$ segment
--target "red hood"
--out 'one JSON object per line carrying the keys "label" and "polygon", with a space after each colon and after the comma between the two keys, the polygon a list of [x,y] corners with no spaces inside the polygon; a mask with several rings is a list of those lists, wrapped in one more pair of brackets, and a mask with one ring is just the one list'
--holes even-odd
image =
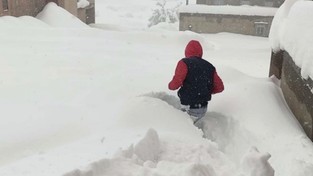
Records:
{"label": "red hood", "polygon": [[185,57],[187,57],[188,58],[193,56],[202,57],[203,53],[202,47],[200,43],[199,42],[195,40],[191,40],[187,45],[185,49]]}

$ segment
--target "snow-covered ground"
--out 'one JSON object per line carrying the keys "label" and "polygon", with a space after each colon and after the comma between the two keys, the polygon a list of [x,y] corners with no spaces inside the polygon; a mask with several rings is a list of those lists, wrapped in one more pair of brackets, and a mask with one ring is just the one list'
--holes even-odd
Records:
{"label": "snow-covered ground", "polygon": [[[177,32],[177,26],[162,24],[147,29],[148,19],[156,2],[151,0],[121,1],[97,0],[97,23],[91,27],[83,25],[65,11],[51,3],[37,19],[29,17],[0,17],[0,54],[0,105],[1,109],[0,138],[0,176],[106,176],[125,175],[142,176],[151,175],[166,176],[170,175],[181,176],[272,176],[275,169],[275,176],[307,176],[313,174],[313,147],[311,141],[307,138],[288,108],[281,94],[277,80],[267,77],[270,58],[270,45],[268,39],[226,33],[201,35],[190,32]],[[204,49],[204,57],[215,65],[225,85],[225,92],[214,96],[209,105],[209,111],[201,122],[203,131],[194,126],[187,114],[178,110],[179,102],[176,93],[168,90],[167,85],[172,78],[177,61],[183,57],[185,46],[190,39],[200,40]],[[56,14],[56,21],[50,14]],[[179,1],[170,1],[175,4]]]}

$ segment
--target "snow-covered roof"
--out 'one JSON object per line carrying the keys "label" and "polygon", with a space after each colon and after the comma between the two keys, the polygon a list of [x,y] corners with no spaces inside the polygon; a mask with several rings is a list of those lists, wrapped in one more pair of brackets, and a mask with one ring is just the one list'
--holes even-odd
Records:
{"label": "snow-covered roof", "polygon": [[51,2],[44,7],[44,9],[35,17],[38,19],[46,23],[51,26],[57,27],[76,28],[89,28],[89,26],[84,23],[76,17],[64,9],[56,5],[55,3]]}
{"label": "snow-covered roof", "polygon": [[182,6],[179,10],[180,13],[195,13],[214,14],[225,14],[232,15],[251,16],[274,16],[277,10],[277,8],[268,7],[252,6],[245,5],[241,6],[228,6],[230,5],[224,6],[215,6],[203,5],[195,4],[197,5],[192,5]]}
{"label": "snow-covered roof", "polygon": [[286,0],[285,2],[279,9],[276,16],[274,18],[270,33],[270,39],[273,51],[276,52],[280,50],[284,50],[288,52],[295,62],[297,66],[301,67],[301,74],[303,78],[313,77],[313,26],[313,1],[293,0]]}

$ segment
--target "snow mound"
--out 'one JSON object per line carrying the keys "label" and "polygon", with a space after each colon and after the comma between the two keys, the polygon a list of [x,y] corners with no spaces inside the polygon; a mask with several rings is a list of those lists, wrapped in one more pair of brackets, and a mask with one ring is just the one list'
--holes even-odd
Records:
{"label": "snow mound", "polygon": [[30,16],[12,17],[14,16],[2,16],[4,17],[0,17],[0,26],[3,28],[17,28],[21,29],[30,28],[46,28],[50,26],[47,24],[37,19]]}
{"label": "snow mound", "polygon": [[81,21],[76,17],[64,9],[56,5],[55,3],[51,2],[45,6],[45,7],[42,12],[41,12],[35,17],[42,21],[54,27],[69,28],[88,28],[90,27]]}
{"label": "snow mound", "polygon": [[252,147],[249,151],[244,157],[241,164],[242,164],[243,174],[244,172],[246,176],[274,176],[274,170],[268,161],[271,156],[269,153],[260,153],[256,147]]}
{"label": "snow mound", "polygon": [[[153,129],[149,129],[146,134],[137,144],[131,145],[128,149],[119,151],[116,154],[112,159],[103,159],[92,163],[82,169],[76,169],[63,175],[64,176],[87,176],[110,175],[148,176],[153,175],[165,176],[169,175],[178,176],[192,176],[196,175],[201,176],[216,176],[229,171],[234,168],[231,162],[226,159],[223,153],[219,152],[215,144],[205,140],[197,144],[192,144],[188,141],[178,141],[172,138],[170,139],[159,139],[157,131]],[[220,169],[222,168],[227,170]]]}
{"label": "snow mound", "polygon": [[301,68],[301,73],[302,77],[306,79],[309,77],[313,78],[313,73],[312,69],[313,65],[312,58],[313,56],[311,51],[313,50],[312,44],[313,42],[312,37],[313,23],[311,19],[313,18],[313,1],[293,0],[289,0],[284,2],[284,3],[279,9],[273,20],[269,38],[270,38],[272,48],[274,52],[278,52],[280,50],[284,50],[288,52],[292,57],[297,66]]}
{"label": "snow mound", "polygon": [[220,149],[223,151],[229,146],[232,141],[232,139],[235,135],[234,132],[238,133],[238,125],[236,121],[232,118],[216,112],[207,112],[207,114],[195,124],[198,128],[202,129],[204,134],[204,137],[212,141],[217,143]]}
{"label": "snow mound", "polygon": [[130,145],[128,149],[120,150],[110,159],[103,159],[93,162],[86,167],[81,169],[76,169],[65,174],[62,176],[89,176],[112,175],[146,176],[154,176],[152,175],[166,176],[170,175],[175,176],[218,176],[223,175],[258,176],[274,176],[274,171],[268,161],[270,157],[269,153],[262,154],[253,146],[243,158],[239,168],[237,170],[234,163],[230,161],[226,155],[219,150],[216,144],[204,139],[196,143],[186,140],[178,140],[174,138],[159,138],[158,132],[153,129],[149,129],[141,140],[134,145]]}
{"label": "snow mound", "polygon": [[182,137],[183,135],[185,139],[192,136],[202,136],[202,131],[194,127],[192,122],[187,114],[171,106],[166,102],[158,98],[156,98],[141,96],[135,98],[127,100],[124,104],[120,106],[121,110],[117,116],[116,115],[117,125],[118,125],[125,129],[134,131],[134,130],[142,128],[144,129],[148,128],[146,127],[155,129],[164,133],[177,134],[177,137]]}
{"label": "snow mound", "polygon": [[309,76],[313,79],[313,70],[312,72],[313,64],[312,59],[313,55],[312,52],[313,48],[312,43],[313,45],[313,39],[312,41],[313,36],[312,32],[313,28],[313,24],[312,20],[313,16],[313,1],[301,1],[294,4],[290,10],[289,16],[287,21],[286,19],[286,27],[282,39],[281,37],[282,46],[293,58],[295,62],[301,69],[301,74],[303,78],[307,79]]}
{"label": "snow mound", "polygon": [[150,92],[152,93],[148,93],[141,96],[143,96],[159,99],[167,103],[177,109],[181,109],[181,107],[180,100],[175,96],[167,94],[169,93],[163,92]]}
{"label": "snow mound", "polygon": [[284,29],[285,21],[288,16],[290,9],[294,4],[296,2],[300,0],[286,0],[277,11],[273,19],[269,35],[269,37],[271,44],[272,48],[274,51],[275,52],[280,50],[281,48],[280,40],[282,37],[282,33]]}
{"label": "snow mound", "polygon": [[150,160],[151,161],[156,161],[160,152],[160,144],[159,137],[156,131],[152,129],[149,129],[145,137],[135,145],[134,150],[134,152],[141,160],[146,161]]}

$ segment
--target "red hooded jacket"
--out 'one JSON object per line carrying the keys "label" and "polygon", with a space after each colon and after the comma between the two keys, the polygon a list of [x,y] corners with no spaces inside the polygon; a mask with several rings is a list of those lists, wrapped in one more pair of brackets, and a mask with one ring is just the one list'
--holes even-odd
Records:
{"label": "red hooded jacket", "polygon": [[[176,67],[175,74],[173,78],[170,82],[168,86],[169,89],[171,90],[175,90],[179,88],[183,85],[185,79],[188,73],[188,68],[186,64],[181,60],[180,60],[177,65]],[[186,58],[189,58],[195,56],[201,59],[203,54],[202,46],[201,45],[198,41],[192,40],[187,45],[185,49],[185,54]],[[222,81],[215,70],[213,75],[213,88],[212,93],[215,94],[223,91],[224,90],[224,86]]]}

